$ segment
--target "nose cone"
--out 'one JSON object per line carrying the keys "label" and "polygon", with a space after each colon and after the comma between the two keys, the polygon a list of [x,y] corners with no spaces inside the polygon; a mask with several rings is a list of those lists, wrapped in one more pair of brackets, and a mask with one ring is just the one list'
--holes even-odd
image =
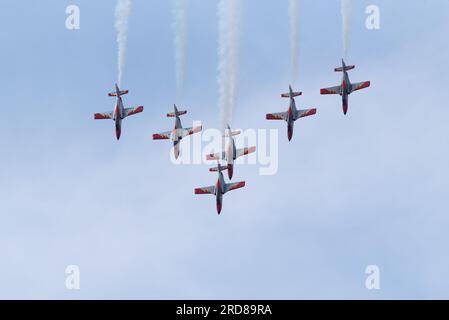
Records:
{"label": "nose cone", "polygon": [[179,142],[180,141],[176,142],[173,148],[174,154],[175,159],[178,159],[180,154]]}
{"label": "nose cone", "polygon": [[217,202],[216,208],[217,206],[217,211],[218,215],[220,215],[222,208],[222,203],[221,202]]}
{"label": "nose cone", "polygon": [[229,164],[227,168],[228,172],[228,175],[229,179],[232,179],[233,175],[233,165],[231,164]]}
{"label": "nose cone", "polygon": [[344,115],[346,115],[348,111],[348,107],[347,103],[344,103],[343,106],[343,111]]}
{"label": "nose cone", "polygon": [[293,130],[289,128],[288,133],[288,139],[290,142],[293,136]]}
{"label": "nose cone", "polygon": [[120,128],[116,128],[116,136],[117,140],[119,140],[121,135],[121,129]]}

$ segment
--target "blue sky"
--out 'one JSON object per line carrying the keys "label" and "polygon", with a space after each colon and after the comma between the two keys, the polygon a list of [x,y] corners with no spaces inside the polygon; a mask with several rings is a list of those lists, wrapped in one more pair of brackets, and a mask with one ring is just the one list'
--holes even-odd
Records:
{"label": "blue sky", "polygon": [[[448,72],[449,45],[447,41],[449,2],[441,0],[427,1],[353,1],[348,63],[358,65],[350,75],[353,82],[372,80],[371,88],[351,95],[349,114],[343,117],[338,97],[319,96],[319,88],[337,85],[340,75],[333,72],[342,55],[340,1],[302,1],[299,79],[296,84],[304,93],[297,103],[318,108],[318,116],[297,123],[294,140],[288,144],[284,124],[265,122],[265,113],[286,110],[287,102],[278,97],[288,86],[290,54],[287,1],[243,1],[239,92],[233,126],[243,128],[279,128],[279,172],[273,176],[259,176],[257,166],[237,166],[234,180],[247,180],[246,188],[225,196],[222,216],[216,216],[213,197],[194,197],[193,188],[214,183],[215,177],[203,166],[174,166],[169,160],[169,143],[151,141],[151,133],[170,129],[173,123],[164,116],[175,100],[175,78],[170,1],[133,0],[129,29],[128,51],[123,83],[130,92],[124,103],[145,106],[145,113],[125,121],[121,142],[115,140],[112,122],[94,122],[93,113],[112,109],[114,101],[106,96],[115,83],[117,54],[114,25],[114,1],[7,1],[0,13],[2,111],[0,173],[1,212],[0,217],[0,298],[123,298],[152,299],[175,298],[285,298],[289,299],[332,298],[380,299],[449,297],[448,216],[447,194],[449,177]],[[179,103],[189,110],[184,124],[200,119],[205,127],[218,127],[217,86],[217,1],[191,0],[189,7],[185,95]],[[65,288],[65,268],[72,263],[81,267],[81,290],[71,292]],[[74,3],[81,9],[81,30],[71,32],[65,28],[65,8]],[[365,29],[365,7],[376,3],[381,11],[381,30],[372,31]],[[365,287],[365,266],[373,264],[380,266],[381,290],[368,291]]]}

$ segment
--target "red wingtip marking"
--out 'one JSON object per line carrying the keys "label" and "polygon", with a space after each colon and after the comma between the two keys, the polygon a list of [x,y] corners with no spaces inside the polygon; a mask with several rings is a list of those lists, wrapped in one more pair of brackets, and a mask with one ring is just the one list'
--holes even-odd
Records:
{"label": "red wingtip marking", "polygon": [[109,119],[102,114],[98,113],[97,113],[95,114],[94,115],[94,119]]}
{"label": "red wingtip marking", "polygon": [[196,188],[194,191],[195,194],[206,194],[206,192],[204,192],[202,188]]}
{"label": "red wingtip marking", "polygon": [[315,115],[317,113],[317,109],[315,108],[312,109],[306,113],[306,117],[307,116]]}

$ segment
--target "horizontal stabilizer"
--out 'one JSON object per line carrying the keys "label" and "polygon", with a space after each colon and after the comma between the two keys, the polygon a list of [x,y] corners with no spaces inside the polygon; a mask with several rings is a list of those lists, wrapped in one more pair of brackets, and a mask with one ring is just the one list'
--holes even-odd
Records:
{"label": "horizontal stabilizer", "polygon": [[[123,91],[119,91],[119,96],[125,95],[129,93],[129,90],[121,90]],[[116,92],[112,92],[107,95],[111,97],[116,97],[117,95],[117,93]]]}
{"label": "horizontal stabilizer", "polygon": [[225,158],[225,153],[223,152],[221,153],[209,154],[206,156],[206,160],[221,160]]}
{"label": "horizontal stabilizer", "polygon": [[167,117],[174,117],[183,115],[187,113],[187,111],[177,111],[179,112],[174,113],[176,112],[167,113]]}
{"label": "horizontal stabilizer", "polygon": [[291,97],[290,93],[285,93],[281,94],[282,99],[283,98],[287,98],[301,96],[302,94],[302,92],[292,92],[292,96]]}
{"label": "horizontal stabilizer", "polygon": [[216,167],[210,168],[209,171],[212,172],[216,172],[220,171],[221,172],[227,170],[227,166],[218,166]]}
{"label": "horizontal stabilizer", "polygon": [[355,65],[351,65],[349,66],[341,67],[333,69],[336,71],[334,72],[341,72],[350,70],[355,68]]}
{"label": "horizontal stabilizer", "polygon": [[239,130],[237,131],[227,131],[224,136],[229,137],[235,136],[240,134],[242,132]]}

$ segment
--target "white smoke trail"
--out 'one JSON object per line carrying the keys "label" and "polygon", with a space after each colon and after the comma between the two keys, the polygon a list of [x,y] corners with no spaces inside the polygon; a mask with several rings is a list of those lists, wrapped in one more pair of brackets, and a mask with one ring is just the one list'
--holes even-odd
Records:
{"label": "white smoke trail", "polygon": [[182,96],[184,85],[185,61],[186,40],[187,14],[187,0],[174,0],[173,13],[173,26],[172,24],[174,35],[175,61],[176,77],[176,94],[178,99]]}
{"label": "white smoke trail", "polygon": [[299,11],[299,0],[289,0],[289,5],[290,27],[290,31],[291,53],[291,84],[294,85],[296,78],[297,80],[299,63],[298,64],[299,46],[299,38],[300,34],[299,27],[299,20],[300,16]]}
{"label": "white smoke trail", "polygon": [[220,0],[218,8],[219,32],[218,57],[218,75],[219,95],[220,125],[223,131],[227,124],[231,122],[236,102],[238,74],[239,47],[240,29],[241,0]]}
{"label": "white smoke trail", "polygon": [[115,19],[116,17],[115,27],[117,31],[118,55],[118,78],[117,82],[120,87],[121,83],[125,62],[126,51],[127,47],[128,33],[128,21],[130,13],[131,7],[131,0],[118,0],[115,10]]}
{"label": "white smoke trail", "polygon": [[343,41],[343,50],[344,58],[347,58],[348,47],[349,37],[349,23],[351,11],[351,0],[341,0],[341,7],[342,21]]}

